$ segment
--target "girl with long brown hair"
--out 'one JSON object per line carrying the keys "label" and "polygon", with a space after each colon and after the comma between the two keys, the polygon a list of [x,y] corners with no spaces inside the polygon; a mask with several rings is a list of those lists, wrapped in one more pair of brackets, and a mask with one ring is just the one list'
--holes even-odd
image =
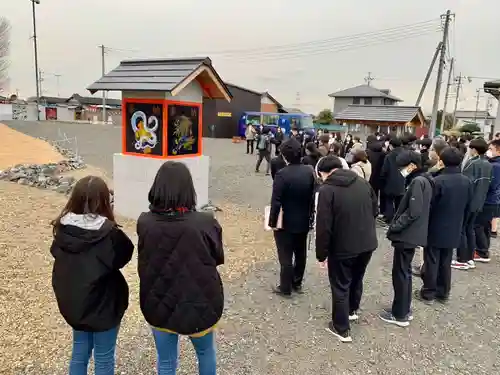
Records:
{"label": "girl with long brown hair", "polygon": [[77,182],[66,205],[58,217],[52,222],[54,239],[51,248],[51,252],[55,259],[52,278],[52,284],[60,312],[66,321],[73,329],[73,347],[69,370],[69,375],[86,375],[90,357],[94,351],[95,375],[114,375],[114,370],[116,341],[120,322],[128,306],[128,286],[120,271],[131,259],[134,247],[128,236],[118,227],[113,213],[110,190],[101,178],[88,175]]}

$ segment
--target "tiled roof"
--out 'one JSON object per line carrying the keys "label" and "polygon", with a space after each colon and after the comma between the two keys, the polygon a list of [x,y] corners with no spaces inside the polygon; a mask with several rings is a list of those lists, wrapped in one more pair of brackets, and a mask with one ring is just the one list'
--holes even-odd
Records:
{"label": "tiled roof", "polygon": [[336,121],[359,120],[381,122],[406,123],[413,120],[419,113],[422,114],[420,107],[410,106],[380,105],[349,105],[347,108],[334,116]]}
{"label": "tiled roof", "polygon": [[485,82],[483,87],[485,91],[486,92],[496,97],[496,98],[500,98],[500,80],[497,80],[493,81]]}
{"label": "tiled roof", "polygon": [[[96,97],[85,97],[79,95],[79,94],[75,94],[70,97],[70,98],[65,101],[68,102],[71,100],[74,100],[81,104],[86,105],[102,105],[102,98]],[[107,98],[106,101],[106,105],[115,106],[121,106],[121,100],[119,99],[115,99]]]}
{"label": "tiled roof", "polygon": [[222,80],[212,66],[211,60],[207,57],[202,58],[160,59],[138,60],[132,60],[122,61],[119,66],[88,87],[88,90],[93,94],[98,91],[160,91],[172,93],[186,81],[191,81],[204,71],[208,71],[213,80],[221,87],[227,97],[231,99],[231,94]]}
{"label": "tiled roof", "polygon": [[329,97],[337,98],[340,97],[365,97],[378,98],[378,97],[391,99],[395,101],[402,101],[402,100],[392,95],[386,93],[372,86],[365,85],[361,85],[330,94],[329,93]]}
{"label": "tiled roof", "polygon": [[489,112],[483,110],[479,111],[469,110],[457,110],[454,116],[458,119],[475,119],[473,118],[480,119],[485,119],[483,118],[492,119],[496,118],[492,116]]}

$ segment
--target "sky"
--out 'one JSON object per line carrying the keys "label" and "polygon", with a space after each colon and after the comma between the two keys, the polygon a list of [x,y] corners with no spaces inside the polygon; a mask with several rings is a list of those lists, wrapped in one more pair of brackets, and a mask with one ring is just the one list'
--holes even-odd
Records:
{"label": "sky", "polygon": [[[371,72],[372,86],[382,89],[391,89],[392,94],[404,100],[402,104],[414,105],[437,44],[441,40],[440,15],[450,9],[456,16],[451,26],[447,58],[456,57],[455,76],[478,77],[465,79],[458,105],[458,109],[475,109],[476,91],[489,78],[500,78],[500,35],[499,30],[500,0],[361,0],[343,1],[321,0],[256,0],[248,1],[210,0],[141,0],[93,0],[79,1],[57,0],[41,0],[36,9],[40,67],[43,72],[43,95],[68,97],[74,93],[90,95],[85,88],[101,77],[101,57],[98,45],[106,46],[106,70],[114,69],[122,60],[133,58],[209,56],[218,72],[226,81],[258,91],[268,91],[286,107],[298,107],[307,112],[316,113],[325,108],[333,108],[329,93],[366,83],[364,78]],[[18,92],[22,98],[35,95],[32,10],[30,0],[0,0],[0,14],[8,19],[12,25],[9,82],[4,94]],[[421,103],[425,113],[431,112],[436,80],[437,66],[433,72]],[[455,98],[453,87],[447,107],[450,112],[454,106]],[[482,92],[479,107],[485,109],[488,96]],[[444,84],[440,103],[443,107]],[[110,93],[110,97],[119,97],[119,93]],[[492,98],[493,112],[497,101]],[[443,77],[446,85],[448,72]]]}

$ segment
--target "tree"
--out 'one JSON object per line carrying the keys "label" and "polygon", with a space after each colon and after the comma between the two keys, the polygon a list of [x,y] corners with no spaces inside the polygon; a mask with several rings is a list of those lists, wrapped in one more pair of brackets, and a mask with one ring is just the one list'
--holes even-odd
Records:
{"label": "tree", "polygon": [[2,92],[5,87],[8,80],[9,55],[10,49],[10,24],[8,20],[4,17],[0,17],[0,92]]}
{"label": "tree", "polygon": [[460,131],[466,133],[474,133],[481,132],[481,130],[477,123],[471,122],[469,122],[460,127]]}
{"label": "tree", "polygon": [[320,111],[317,117],[316,116],[316,121],[320,124],[331,124],[333,121],[333,112],[329,109],[325,109],[321,111]]}

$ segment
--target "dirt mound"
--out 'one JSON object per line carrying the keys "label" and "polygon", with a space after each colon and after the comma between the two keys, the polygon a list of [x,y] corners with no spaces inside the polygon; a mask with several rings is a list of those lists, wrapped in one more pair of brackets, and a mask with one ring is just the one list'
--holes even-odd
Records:
{"label": "dirt mound", "polygon": [[41,140],[33,138],[10,128],[3,124],[0,124],[0,170],[19,164],[42,164],[58,162],[64,158],[61,155],[53,149],[53,147],[47,143]]}

